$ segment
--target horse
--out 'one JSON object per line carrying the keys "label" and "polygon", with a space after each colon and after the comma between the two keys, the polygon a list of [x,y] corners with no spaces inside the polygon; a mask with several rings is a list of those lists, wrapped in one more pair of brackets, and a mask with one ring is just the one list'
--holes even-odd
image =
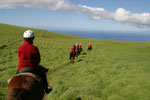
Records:
{"label": "horse", "polygon": [[71,51],[70,54],[70,59],[72,63],[74,63],[75,55],[76,57],[75,51]]}
{"label": "horse", "polygon": [[92,50],[92,46],[90,46],[89,45],[88,50]]}
{"label": "horse", "polygon": [[78,59],[78,57],[80,53],[79,48],[77,45],[75,48],[75,55]]}
{"label": "horse", "polygon": [[33,76],[26,74],[21,74],[14,76],[10,81],[8,85],[7,100],[43,100],[44,94],[44,90],[42,84],[37,81]]}
{"label": "horse", "polygon": [[82,48],[79,48],[80,53],[82,50]]}
{"label": "horse", "polygon": [[32,76],[34,75],[28,75],[32,73],[26,74],[20,73],[22,74],[19,74],[13,77],[8,84],[7,100],[44,100],[44,92],[45,94],[42,84],[34,77]]}
{"label": "horse", "polygon": [[[44,80],[40,79],[42,78],[33,73],[29,72],[23,72],[19,74],[18,74],[11,79],[8,84],[7,100],[44,100],[44,98],[43,98],[45,93],[44,90],[43,84],[42,84]],[[48,71],[48,69],[43,67],[43,66],[40,65],[36,70],[39,74],[42,70],[43,73],[47,73]]]}
{"label": "horse", "polygon": [[78,55],[80,55],[82,50],[82,48],[79,48],[78,51]]}

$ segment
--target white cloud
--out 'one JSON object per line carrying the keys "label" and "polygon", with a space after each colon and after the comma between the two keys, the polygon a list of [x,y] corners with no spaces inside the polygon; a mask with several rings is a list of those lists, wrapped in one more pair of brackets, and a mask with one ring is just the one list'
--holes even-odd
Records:
{"label": "white cloud", "polygon": [[77,12],[78,12],[88,16],[92,18],[93,19],[110,19],[112,16],[112,14],[104,9],[105,8],[95,8],[84,5],[78,5],[77,9],[78,7]]}
{"label": "white cloud", "polygon": [[131,13],[128,11],[122,8],[118,8],[114,14],[113,20],[123,23],[126,23],[134,25],[138,27],[150,27],[150,13],[143,13],[141,14]]}
{"label": "white cloud", "polygon": [[42,9],[55,10],[64,10],[64,11],[72,9],[73,6],[70,4],[68,0],[0,0],[0,8],[4,8],[8,9],[15,8],[23,8],[21,7],[26,8],[38,8]]}
{"label": "white cloud", "polygon": [[143,13],[141,14],[131,13],[128,11],[122,8],[119,8],[115,11],[117,12],[110,12],[106,11],[104,8],[98,8],[90,7],[83,5],[79,5],[78,8],[77,12],[78,10],[78,12],[83,14],[95,20],[102,19],[106,19],[113,20],[117,22],[130,24],[135,26],[139,28],[148,27],[150,28],[150,13]]}
{"label": "white cloud", "polygon": [[150,29],[150,13],[143,13],[139,14],[135,13],[131,13],[131,12],[126,10],[123,8],[119,8],[115,11],[117,12],[111,12],[107,11],[103,8],[96,8],[84,5],[74,5],[69,2],[69,0],[0,0],[0,9],[5,9],[22,8],[35,8],[51,10],[56,11],[74,11],[85,15],[95,20],[103,19],[112,20],[116,21],[117,22],[129,24],[133,25],[137,27],[143,28],[144,27],[149,27]]}

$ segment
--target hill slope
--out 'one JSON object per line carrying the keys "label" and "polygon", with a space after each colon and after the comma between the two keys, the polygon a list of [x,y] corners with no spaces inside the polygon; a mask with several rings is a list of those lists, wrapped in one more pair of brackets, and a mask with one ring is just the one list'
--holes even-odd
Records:
{"label": "hill slope", "polygon": [[[50,70],[48,74],[48,78],[51,85],[54,89],[50,94],[46,95],[46,100],[150,100],[150,79],[149,81],[150,73],[150,42],[137,43],[139,42],[128,42],[114,41],[91,39],[83,38],[51,32],[46,31],[37,29],[31,29],[36,32],[36,37],[33,43],[39,48],[41,56],[41,64],[49,68]],[[23,43],[22,38],[22,33],[29,28],[25,28],[3,24],[0,24],[0,84],[0,99],[5,100],[7,91],[7,79],[8,79],[15,75],[17,67],[18,62],[18,58],[17,51],[19,45]],[[79,58],[75,60],[74,64],[70,63],[69,58],[69,54],[71,46],[77,42],[81,42],[83,46],[83,51]],[[89,42],[92,44],[94,49],[91,51],[87,51],[87,46]]]}

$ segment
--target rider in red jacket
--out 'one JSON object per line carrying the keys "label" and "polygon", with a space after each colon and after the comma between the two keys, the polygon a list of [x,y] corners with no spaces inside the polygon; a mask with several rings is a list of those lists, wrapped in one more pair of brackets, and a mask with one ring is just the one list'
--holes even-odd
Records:
{"label": "rider in red jacket", "polygon": [[73,45],[70,52],[70,57],[68,58],[72,59],[70,58],[75,56],[75,45]]}
{"label": "rider in red jacket", "polygon": [[35,46],[34,46],[32,41],[26,41],[25,39],[24,44],[20,45],[18,49],[19,62],[18,69],[19,70],[23,68],[31,68],[35,69],[37,66],[38,68],[38,66],[40,62],[40,54],[38,48]]}
{"label": "rider in red jacket", "polygon": [[40,55],[39,51],[37,47],[33,45],[33,40],[35,36],[34,37],[34,32],[30,30],[26,30],[28,31],[25,31],[23,35],[24,39],[24,44],[20,45],[18,49],[18,53],[19,61],[17,74],[20,73],[26,72],[30,72],[39,76],[43,79],[43,88],[44,88],[46,93],[50,93],[48,92],[52,91],[52,88],[48,88],[48,84],[46,76],[46,72],[49,70],[45,68],[40,65]]}
{"label": "rider in red jacket", "polygon": [[80,53],[82,50],[82,44],[80,42],[79,47]]}
{"label": "rider in red jacket", "polygon": [[79,45],[79,48],[82,48],[81,42]]}
{"label": "rider in red jacket", "polygon": [[74,45],[71,49],[71,52],[75,51],[75,47]]}
{"label": "rider in red jacket", "polygon": [[92,48],[92,46],[89,42],[88,49],[89,50],[93,49]]}

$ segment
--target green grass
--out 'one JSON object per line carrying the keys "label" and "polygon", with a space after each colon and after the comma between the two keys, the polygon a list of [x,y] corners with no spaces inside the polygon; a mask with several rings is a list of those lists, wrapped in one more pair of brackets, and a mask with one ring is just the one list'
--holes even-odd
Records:
{"label": "green grass", "polygon": [[[50,84],[53,88],[53,91],[49,94],[45,96],[46,100],[150,100],[150,65],[150,42],[126,42],[105,40],[91,39],[77,37],[69,35],[55,33],[37,29],[31,29],[36,32],[36,37],[33,43],[39,48],[41,56],[41,64],[45,66],[50,69],[47,75]],[[29,28],[25,28],[3,24],[0,24],[0,85],[0,100],[6,100],[7,90],[7,80],[15,75],[18,63],[18,57],[17,50],[19,45],[23,43],[22,36],[23,32]],[[83,51],[79,58],[75,60],[74,64],[70,63],[69,56],[70,49],[76,42],[80,43],[81,42],[83,46]],[[93,51],[87,51],[87,46],[90,42],[93,46]]]}

